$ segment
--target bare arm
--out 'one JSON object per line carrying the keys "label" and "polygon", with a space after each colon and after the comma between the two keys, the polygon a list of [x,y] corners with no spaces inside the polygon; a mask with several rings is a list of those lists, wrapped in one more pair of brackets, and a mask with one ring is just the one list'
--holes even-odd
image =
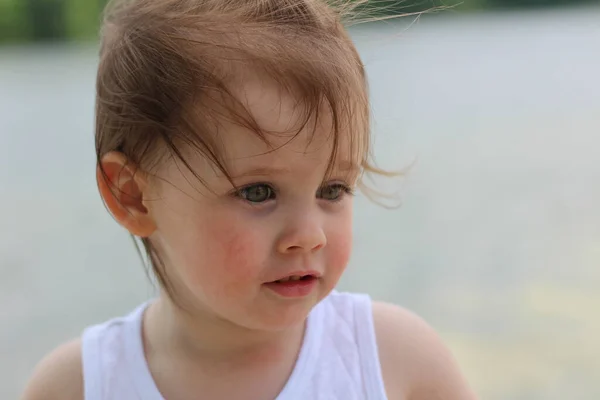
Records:
{"label": "bare arm", "polygon": [[81,342],[77,339],[62,345],[43,358],[36,367],[30,380],[20,400],[84,400],[83,377],[81,355]]}
{"label": "bare arm", "polygon": [[394,305],[374,302],[373,306],[374,320],[384,381],[389,400],[475,400],[476,398],[459,369],[451,353],[444,345],[436,333],[422,319],[402,308]]}

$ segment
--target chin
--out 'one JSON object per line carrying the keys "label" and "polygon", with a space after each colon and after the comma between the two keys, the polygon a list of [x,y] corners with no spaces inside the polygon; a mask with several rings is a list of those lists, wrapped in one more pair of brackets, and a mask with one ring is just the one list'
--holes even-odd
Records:
{"label": "chin", "polygon": [[298,325],[303,324],[313,308],[321,300],[321,296],[313,295],[302,299],[284,300],[277,299],[269,301],[267,304],[259,308],[260,314],[255,316],[253,325],[258,329],[275,331],[288,329]]}

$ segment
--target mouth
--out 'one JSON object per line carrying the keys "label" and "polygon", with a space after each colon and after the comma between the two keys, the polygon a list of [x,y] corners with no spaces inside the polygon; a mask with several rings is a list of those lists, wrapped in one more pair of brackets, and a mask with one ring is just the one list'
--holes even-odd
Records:
{"label": "mouth", "polygon": [[317,279],[317,276],[312,274],[309,274],[305,275],[293,275],[280,279],[276,280],[270,283],[285,283],[290,282],[307,281],[315,279]]}
{"label": "mouth", "polygon": [[298,298],[307,296],[315,290],[320,277],[317,273],[308,273],[306,274],[293,274],[264,284],[265,287],[279,296],[289,298]]}

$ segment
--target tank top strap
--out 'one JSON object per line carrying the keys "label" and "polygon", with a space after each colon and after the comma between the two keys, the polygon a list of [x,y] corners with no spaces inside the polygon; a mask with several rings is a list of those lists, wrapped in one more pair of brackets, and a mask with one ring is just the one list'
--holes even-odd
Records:
{"label": "tank top strap", "polygon": [[383,400],[387,399],[384,383],[382,375],[376,336],[373,318],[373,310],[371,297],[365,294],[354,294],[354,309],[358,350],[361,361],[361,368],[367,395],[369,400]]}
{"label": "tank top strap", "polygon": [[103,378],[102,358],[103,352],[101,348],[101,338],[104,330],[102,325],[96,325],[86,329],[83,333],[81,342],[83,378],[84,386],[84,400],[103,400],[103,390],[102,386]]}
{"label": "tank top strap", "polygon": [[146,303],[135,312],[131,321],[125,326],[124,333],[124,342],[125,346],[123,354],[126,356],[126,368],[136,392],[144,400],[164,400],[154,381],[147,363],[144,348],[142,328],[143,330],[143,314],[150,303]]}
{"label": "tank top strap", "polygon": [[141,335],[141,329],[143,314],[150,302],[142,304],[126,316],[112,319],[104,323],[92,326],[85,329],[82,335],[82,356],[84,395],[84,400],[111,400],[121,398],[137,398],[141,395],[144,400],[164,400],[148,394],[158,394],[148,390],[148,383],[154,383],[150,378],[148,382],[146,372],[143,368],[145,359]]}

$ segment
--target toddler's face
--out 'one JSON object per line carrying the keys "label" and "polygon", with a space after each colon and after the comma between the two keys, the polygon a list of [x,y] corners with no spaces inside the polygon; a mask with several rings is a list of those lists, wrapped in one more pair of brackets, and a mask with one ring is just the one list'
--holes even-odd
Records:
{"label": "toddler's face", "polygon": [[[159,199],[149,202],[149,211],[158,228],[150,238],[166,264],[166,274],[177,289],[177,294],[197,307],[218,317],[249,328],[272,329],[282,328],[302,321],[313,306],[330,292],[337,283],[348,262],[351,250],[352,190],[357,180],[359,159],[348,148],[348,141],[341,137],[333,173],[327,178],[325,174],[332,148],[328,123],[324,117],[315,132],[307,132],[311,124],[290,142],[291,134],[269,135],[270,147],[253,133],[239,126],[224,123],[217,134],[223,147],[229,173],[240,190],[236,191],[225,177],[200,156],[191,157],[191,167],[206,183],[207,189],[179,162],[173,160],[160,171],[156,191]],[[295,121],[293,101],[263,82],[245,84],[240,94],[260,126],[267,131],[286,132]],[[300,281],[274,282],[291,275],[303,277]]]}

